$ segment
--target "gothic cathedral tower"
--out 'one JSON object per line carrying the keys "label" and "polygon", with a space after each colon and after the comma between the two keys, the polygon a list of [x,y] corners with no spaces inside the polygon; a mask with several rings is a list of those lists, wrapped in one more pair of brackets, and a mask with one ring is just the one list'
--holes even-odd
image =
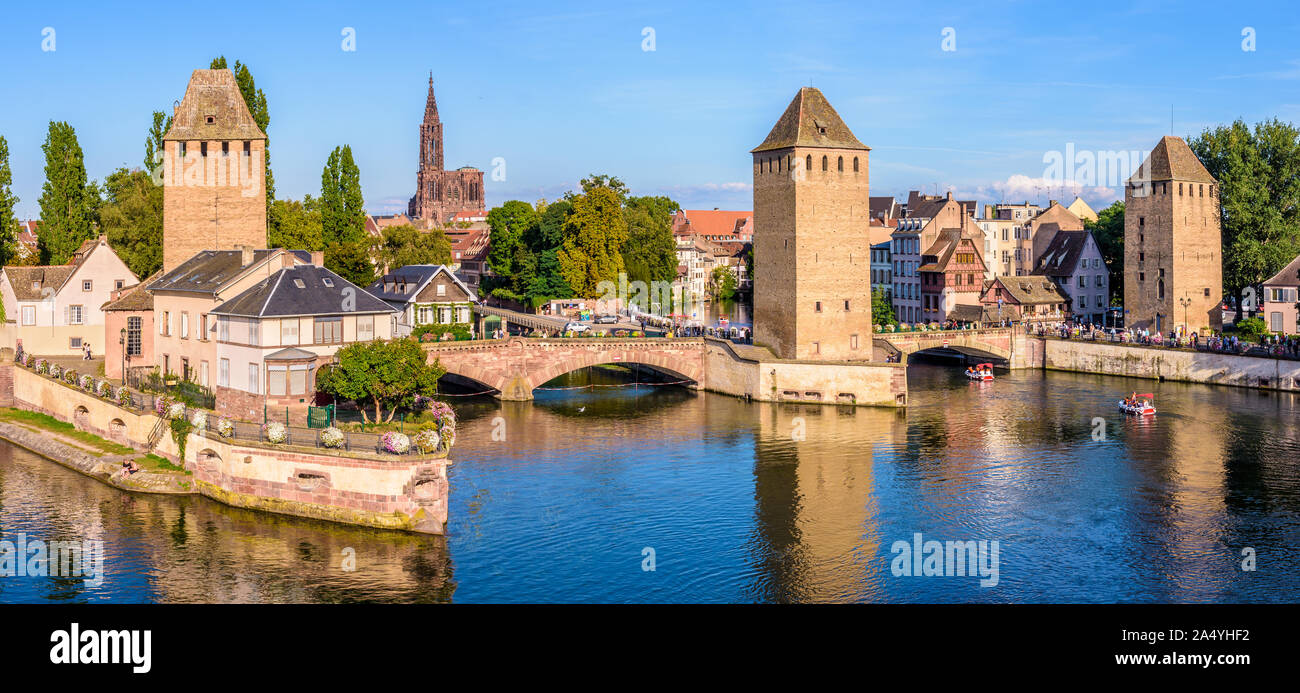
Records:
{"label": "gothic cathedral tower", "polygon": [[807,86],[800,90],[762,144],[752,150],[754,170],[753,203],[754,207],[754,339],[780,358],[835,361],[870,360],[872,352],[872,325],[868,223],[868,153],[819,90]]}
{"label": "gothic cathedral tower", "polygon": [[434,93],[432,75],[430,75],[424,116],[420,128],[419,162],[416,191],[408,205],[408,216],[423,221],[425,228],[447,224],[450,218],[459,212],[485,212],[482,170],[471,167],[462,167],[454,171],[444,170],[443,130]]}
{"label": "gothic cathedral tower", "polygon": [[1222,327],[1219,303],[1222,297],[1222,248],[1218,184],[1181,137],[1164,136],[1125,186],[1124,294],[1125,325],[1165,334],[1178,327],[1203,334],[1206,328],[1217,330]]}
{"label": "gothic cathedral tower", "polygon": [[265,170],[266,137],[254,120],[229,69],[194,70],[184,96],[174,112],[172,125],[165,135],[163,166],[164,206],[163,271],[170,271],[202,250],[225,250],[245,246],[264,249],[267,245]]}

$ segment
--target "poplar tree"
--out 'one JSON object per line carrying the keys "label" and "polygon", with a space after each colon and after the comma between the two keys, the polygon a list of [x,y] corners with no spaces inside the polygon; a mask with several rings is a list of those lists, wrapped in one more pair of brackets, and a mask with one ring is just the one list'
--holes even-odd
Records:
{"label": "poplar tree", "polygon": [[348,145],[335,148],[328,158],[322,173],[320,208],[326,267],[362,287],[374,280],[374,267],[370,257],[370,242],[365,229],[366,216],[359,172]]}
{"label": "poplar tree", "polygon": [[0,265],[9,265],[17,255],[17,229],[18,221],[15,215],[15,208],[20,199],[11,192],[12,175],[9,159],[8,141],[0,135]]}
{"label": "poplar tree", "polygon": [[66,264],[80,244],[94,235],[93,222],[98,209],[98,187],[88,184],[83,154],[74,130],[68,123],[51,121],[46,139],[42,147],[46,159],[44,184],[39,202],[41,213],[41,226],[37,242],[42,264]]}

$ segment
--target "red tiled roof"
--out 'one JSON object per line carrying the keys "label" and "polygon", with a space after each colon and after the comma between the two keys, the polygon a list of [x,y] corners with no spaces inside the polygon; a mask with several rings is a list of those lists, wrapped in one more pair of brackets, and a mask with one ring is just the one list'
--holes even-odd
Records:
{"label": "red tiled roof", "polygon": [[740,236],[752,233],[753,215],[751,211],[701,210],[681,210],[673,216],[673,231],[675,235],[691,234],[709,237]]}

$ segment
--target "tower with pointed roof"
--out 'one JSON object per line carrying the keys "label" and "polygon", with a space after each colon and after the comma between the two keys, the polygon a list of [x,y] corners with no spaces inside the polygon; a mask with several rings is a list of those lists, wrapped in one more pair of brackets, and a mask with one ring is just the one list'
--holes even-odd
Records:
{"label": "tower with pointed roof", "polygon": [[472,167],[462,167],[454,171],[444,170],[443,125],[440,119],[434,91],[432,73],[430,73],[426,105],[420,129],[419,159],[416,191],[408,205],[408,215],[426,227],[446,225],[452,217],[461,212],[484,212],[483,171]]}
{"label": "tower with pointed roof", "polygon": [[870,272],[868,148],[858,140],[818,89],[801,88],[762,144],[752,150],[753,172],[754,339],[781,358],[838,361],[870,360],[872,351],[872,325]]}
{"label": "tower with pointed roof", "polygon": [[1126,325],[1166,333],[1181,326],[1192,332],[1221,328],[1219,305],[1222,295],[1222,248],[1218,184],[1181,137],[1163,136],[1139,169],[1127,182],[1125,191],[1124,302]]}
{"label": "tower with pointed roof", "polygon": [[164,191],[163,270],[170,271],[202,250],[232,250],[241,246],[264,248],[267,244],[265,169],[266,136],[254,121],[230,69],[202,69],[194,70],[182,100],[175,109],[171,126],[164,136],[163,181]]}

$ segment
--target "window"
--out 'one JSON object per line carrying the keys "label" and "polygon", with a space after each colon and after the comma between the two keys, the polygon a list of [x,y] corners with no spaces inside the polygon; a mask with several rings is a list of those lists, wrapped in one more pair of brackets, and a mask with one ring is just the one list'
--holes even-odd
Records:
{"label": "window", "polygon": [[838,172],[843,172],[844,168],[844,161],[842,156],[839,156],[837,163],[837,168]]}
{"label": "window", "polygon": [[189,335],[188,312],[182,312],[181,317],[181,339],[188,339]]}
{"label": "window", "polygon": [[819,312],[818,313],[822,312],[822,305],[820,301],[816,301],[818,302],[815,302],[815,312]]}
{"label": "window", "polygon": [[124,280],[120,279],[114,281],[114,285],[115,289],[119,290],[124,287]]}
{"label": "window", "polygon": [[26,305],[22,307],[22,325],[35,325],[35,306]]}
{"label": "window", "polygon": [[828,170],[828,156],[823,156],[821,164],[822,170],[824,172]]}
{"label": "window", "polygon": [[417,325],[422,324],[428,324],[433,322],[433,309],[430,307],[420,307],[417,311]]}
{"label": "window", "polygon": [[166,335],[170,337],[173,333],[172,317],[170,311],[165,312],[166,318]]}
{"label": "window", "polygon": [[287,369],[283,366],[268,366],[267,390],[267,394],[271,396],[284,396],[287,392]]}
{"label": "window", "polygon": [[1078,277],[1078,288],[1086,288],[1086,278],[1083,274]]}
{"label": "window", "polygon": [[130,356],[138,356],[142,354],[142,318],[137,316],[132,316],[127,318],[126,354]]}
{"label": "window", "polygon": [[289,374],[289,394],[299,396],[307,394],[307,379],[308,367],[305,365],[295,365],[290,367]]}
{"label": "window", "polygon": [[859,161],[857,157],[854,157],[853,162],[853,170],[855,173],[859,172]]}
{"label": "window", "polygon": [[441,284],[436,287],[436,295],[441,297],[446,295],[446,285]]}
{"label": "window", "polygon": [[357,341],[369,341],[374,339],[374,315],[367,315],[365,316],[357,316],[356,321]]}
{"label": "window", "polygon": [[254,319],[250,319],[248,322],[248,344],[254,346],[260,345],[260,324],[258,320]]}
{"label": "window", "polygon": [[[859,347],[859,339],[857,334],[851,334],[850,337],[850,348],[853,350],[857,350]],[[855,163],[856,165],[856,158]]]}
{"label": "window", "polygon": [[845,299],[844,304],[844,310],[849,312],[850,308],[850,301]]}
{"label": "window", "polygon": [[200,331],[197,336],[201,340],[205,341],[209,339],[208,332],[209,323],[207,314],[200,314]]}
{"label": "window", "polygon": [[229,386],[229,359],[223,358],[219,359],[218,374],[218,383],[220,386],[227,387]]}
{"label": "window", "polygon": [[209,386],[209,363],[205,360],[201,361],[200,374],[200,380],[199,384],[205,387]]}
{"label": "window", "polygon": [[248,392],[255,394],[260,394],[259,383],[259,366],[255,363],[248,363]]}
{"label": "window", "polygon": [[314,318],[314,344],[333,344],[342,342],[342,320],[338,317],[332,317],[328,318]]}
{"label": "window", "polygon": [[221,150],[222,158],[227,158],[229,154],[229,142],[223,141],[221,144]]}
{"label": "window", "polygon": [[1270,312],[1270,330],[1274,332],[1282,332],[1282,312]]}
{"label": "window", "polygon": [[70,305],[68,308],[68,322],[72,325],[79,325],[83,323],[83,306],[79,305]]}
{"label": "window", "polygon": [[281,345],[287,346],[299,344],[299,321],[296,319],[285,319],[281,320]]}
{"label": "window", "polygon": [[70,349],[82,349],[82,337],[70,337]]}
{"label": "window", "polygon": [[219,316],[217,320],[218,324],[218,341],[229,341],[230,337],[230,319],[225,316]]}
{"label": "window", "polygon": [[93,284],[93,280],[83,280],[82,285],[82,289],[84,292],[88,292],[92,291]]}

